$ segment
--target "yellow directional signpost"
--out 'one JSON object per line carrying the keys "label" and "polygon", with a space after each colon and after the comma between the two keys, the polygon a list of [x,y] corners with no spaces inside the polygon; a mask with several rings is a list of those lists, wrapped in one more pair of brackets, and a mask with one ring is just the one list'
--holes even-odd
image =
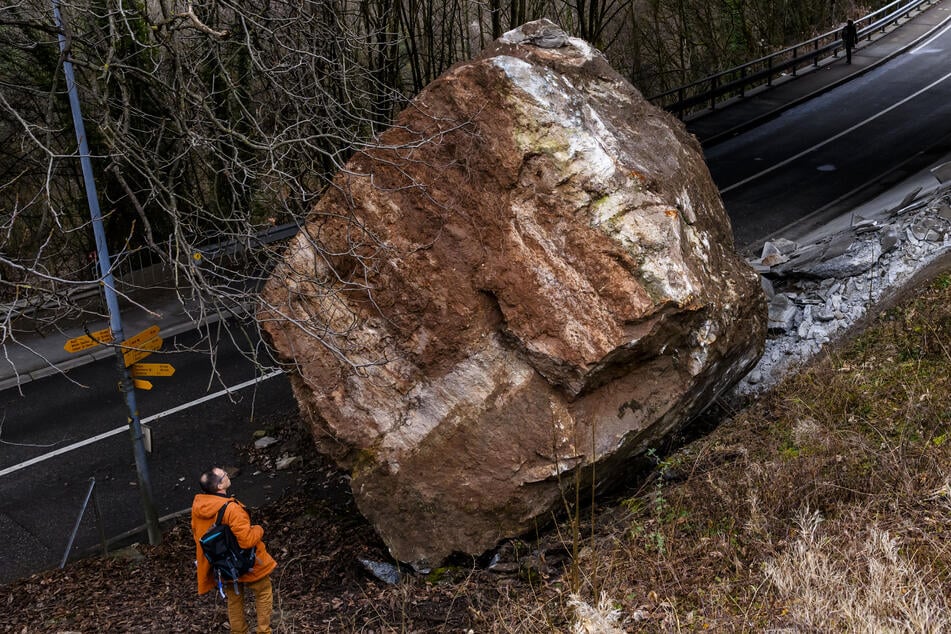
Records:
{"label": "yellow directional signpost", "polygon": [[131,368],[132,377],[158,377],[172,376],[176,370],[171,364],[163,363],[135,363]]}
{"label": "yellow directional signpost", "polygon": [[113,341],[112,332],[110,328],[106,328],[101,330],[85,335],[69,339],[64,345],[64,349],[68,352],[75,353],[90,349],[105,343],[109,343]]}
{"label": "yellow directional signpost", "polygon": [[[153,325],[125,340],[120,344],[126,368],[131,366],[132,377],[163,376],[172,376],[175,371],[174,367],[166,363],[137,363],[162,347],[163,339],[158,336],[160,329],[158,325]],[[112,331],[109,327],[89,334],[69,339],[64,346],[65,350],[72,353],[80,352],[113,341]],[[148,381],[141,380],[133,382],[135,387],[149,391],[153,385]]]}
{"label": "yellow directional signpost", "polygon": [[[152,326],[123,342],[123,353],[126,366],[130,368],[134,387],[143,390],[151,390],[153,386],[152,382],[138,377],[161,377],[172,376],[176,369],[169,363],[140,363],[138,362],[160,348],[163,342],[162,338],[157,336],[159,332],[159,326]],[[133,347],[136,349],[124,349],[127,347]]]}
{"label": "yellow directional signpost", "polygon": [[124,340],[121,345],[128,348],[136,348],[141,347],[142,344],[156,337],[159,333],[160,329],[158,325],[153,325],[135,335]]}
{"label": "yellow directional signpost", "polygon": [[163,341],[161,337],[155,337],[137,345],[131,350],[124,341],[123,346],[123,354],[125,366],[128,367],[150,355],[151,353],[160,349],[162,345]]}

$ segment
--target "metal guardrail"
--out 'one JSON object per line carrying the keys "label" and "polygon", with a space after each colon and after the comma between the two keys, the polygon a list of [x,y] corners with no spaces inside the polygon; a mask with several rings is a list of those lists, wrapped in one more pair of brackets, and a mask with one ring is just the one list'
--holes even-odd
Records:
{"label": "metal guardrail", "polygon": [[[209,261],[240,256],[265,245],[286,240],[295,235],[303,226],[296,222],[274,226],[239,240],[233,239],[197,246],[195,255],[201,260]],[[116,254],[113,259],[113,270],[118,286],[132,281],[136,274],[149,268],[167,264],[151,247],[142,246]],[[171,253],[171,240],[158,245],[167,253]]]}
{"label": "metal guardrail", "polygon": [[[748,89],[761,86],[771,86],[774,79],[786,71],[795,77],[799,70],[807,66],[818,67],[821,58],[828,56],[836,57],[844,48],[840,28],[771,54],[648,98],[654,104],[676,114],[679,118],[702,109],[715,110],[718,103],[736,97],[743,97]],[[874,33],[882,31],[923,6],[932,4],[938,0],[897,0],[855,21],[859,41],[871,39]]]}
{"label": "metal guardrail", "polygon": [[[11,315],[11,319],[34,316],[46,311],[55,310],[67,303],[73,303],[88,298],[101,298],[101,288],[96,262],[89,263],[90,268],[89,281],[72,283],[67,286],[58,285],[44,293],[38,293],[33,297],[0,304],[0,315]],[[117,289],[123,291],[138,285],[154,283],[167,277],[164,267],[166,263],[149,247],[121,250],[112,259],[112,269]],[[213,261],[217,258],[234,257],[254,248],[288,239],[297,233],[302,225],[294,222],[275,226],[253,235],[240,242],[232,240],[203,246],[197,250],[202,260]],[[143,273],[152,270],[151,276]]]}

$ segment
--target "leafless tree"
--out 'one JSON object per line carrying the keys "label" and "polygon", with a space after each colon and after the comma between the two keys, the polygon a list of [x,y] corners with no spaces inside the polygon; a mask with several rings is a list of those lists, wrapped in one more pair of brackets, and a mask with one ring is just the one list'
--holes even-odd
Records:
{"label": "leafless tree", "polygon": [[[202,5],[176,1],[127,3],[122,0],[80,0],[63,5],[71,61],[75,66],[110,248],[121,272],[125,263],[141,253],[164,270],[162,278],[181,295],[182,304],[200,321],[211,314],[245,313],[249,295],[275,254],[259,237],[270,227],[300,220],[353,150],[369,142],[405,101],[395,56],[397,15],[392,2],[358,3],[223,0]],[[49,327],[84,309],[67,291],[95,282],[94,247],[84,199],[51,8],[39,0],[26,0],[0,9],[0,135],[4,140],[0,163],[0,203],[3,209],[0,264],[0,295],[6,304],[3,343],[13,343],[18,335],[13,319],[27,305],[45,305]],[[129,300],[137,297],[135,278],[124,274],[122,290]]]}

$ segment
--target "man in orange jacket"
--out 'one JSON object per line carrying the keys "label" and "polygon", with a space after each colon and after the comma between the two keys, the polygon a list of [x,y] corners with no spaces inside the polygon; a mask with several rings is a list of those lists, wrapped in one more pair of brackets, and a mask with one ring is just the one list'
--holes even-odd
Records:
{"label": "man in orange jacket", "polygon": [[227,502],[232,502],[225,510],[221,522],[229,526],[241,548],[255,548],[256,559],[253,567],[238,579],[241,593],[236,592],[232,583],[221,584],[227,598],[230,629],[233,634],[246,634],[248,630],[243,607],[244,594],[248,589],[254,594],[258,633],[271,634],[270,623],[273,599],[270,575],[276,566],[276,562],[267,551],[262,539],[264,531],[261,525],[251,525],[249,514],[243,505],[227,493],[231,484],[230,477],[223,469],[216,467],[201,475],[200,485],[203,492],[196,495],[193,501],[191,523],[195,542],[199,595],[216,588],[210,563],[204,557],[199,540],[215,522],[218,511]]}

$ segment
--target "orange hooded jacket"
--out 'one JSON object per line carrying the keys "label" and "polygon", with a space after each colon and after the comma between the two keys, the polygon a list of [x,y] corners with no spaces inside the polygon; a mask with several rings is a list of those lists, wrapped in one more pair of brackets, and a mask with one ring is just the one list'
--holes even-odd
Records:
{"label": "orange hooded jacket", "polygon": [[263,578],[272,572],[276,566],[276,562],[267,551],[262,540],[264,529],[259,525],[251,525],[249,514],[243,505],[234,498],[216,494],[198,493],[193,500],[191,523],[196,550],[198,593],[203,594],[215,588],[215,583],[210,564],[204,556],[199,541],[204,534],[214,523],[220,507],[229,501],[234,502],[225,509],[222,522],[229,526],[240,547],[245,548],[256,547],[256,560],[252,569],[237,580],[243,583],[250,583]]}

